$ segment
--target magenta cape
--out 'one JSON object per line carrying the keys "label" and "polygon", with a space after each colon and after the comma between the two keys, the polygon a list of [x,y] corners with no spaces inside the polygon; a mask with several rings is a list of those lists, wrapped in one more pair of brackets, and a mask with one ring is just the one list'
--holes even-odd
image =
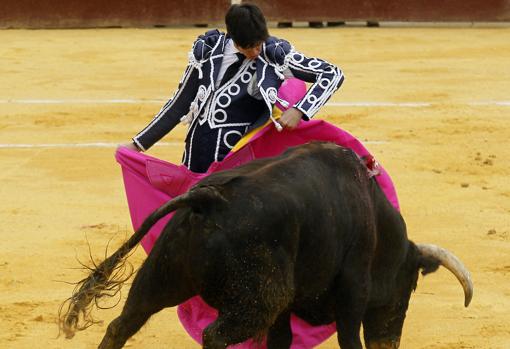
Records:
{"label": "magenta cape", "polygon": [[[156,158],[121,147],[115,155],[121,166],[129,208],[134,230],[138,229],[145,218],[157,208],[172,198],[185,192],[198,181],[211,173],[235,167],[254,159],[274,156],[278,155],[289,147],[309,142],[314,140],[329,141],[352,149],[361,157],[370,155],[366,148],[355,138],[348,133],[324,121],[314,120],[306,122],[302,121],[294,131],[277,132],[273,124],[267,125],[237,151],[231,153],[221,162],[212,163],[207,173],[199,174],[189,171],[185,166],[172,164]],[[203,330],[217,318],[217,311],[206,304],[198,295],[178,306],[178,315],[182,324],[191,337],[201,344]],[[334,323],[323,326],[312,326],[292,314],[291,323],[293,335],[292,349],[307,349],[315,347],[337,331]],[[380,167],[380,174],[375,178],[391,203],[398,209],[398,200],[392,181],[384,169]],[[144,238],[141,243],[147,254],[151,250],[162,229],[171,217],[171,214],[157,223]],[[241,344],[229,347],[239,349],[261,349],[266,348],[265,342],[259,343],[250,340]]]}

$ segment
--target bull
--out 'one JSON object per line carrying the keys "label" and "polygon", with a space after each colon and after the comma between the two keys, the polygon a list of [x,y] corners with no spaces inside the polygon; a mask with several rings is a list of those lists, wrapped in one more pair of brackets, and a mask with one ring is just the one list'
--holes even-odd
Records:
{"label": "bull", "polygon": [[352,150],[329,143],[311,143],[288,150],[276,158],[257,160],[234,169],[213,174],[205,178],[186,193],[164,204],[148,217],[134,235],[79,284],[60,320],[60,325],[67,337],[72,337],[77,329],[84,327],[80,322],[87,308],[107,292],[126,280],[115,280],[112,276],[131,251],[158,220],[172,212],[173,216],[135,277],[121,315],[110,322],[99,349],[119,349],[154,314],[164,308],[175,306],[198,294],[207,303],[218,310],[218,318],[203,331],[203,349],[218,349],[253,338],[267,337],[267,348],[272,349],[290,348],[292,341],[290,314],[294,313],[314,326],[336,322],[339,347],[343,349],[361,349],[360,329],[363,324],[365,346],[370,349],[399,348],[402,329],[411,294],[416,287],[419,273],[427,274],[436,271],[441,264],[455,275],[464,289],[465,307],[469,304],[474,291],[469,273],[457,257],[439,246],[412,243],[407,236],[405,223],[401,215],[389,202],[375,180],[367,174],[367,169]]}

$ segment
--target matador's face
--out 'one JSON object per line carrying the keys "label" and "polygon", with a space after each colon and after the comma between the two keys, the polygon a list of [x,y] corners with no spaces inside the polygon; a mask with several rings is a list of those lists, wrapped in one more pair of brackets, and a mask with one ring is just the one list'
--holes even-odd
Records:
{"label": "matador's face", "polygon": [[260,53],[261,53],[262,49],[263,42],[261,42],[254,45],[255,46],[246,47],[244,48],[235,43],[234,44],[234,45],[239,51],[241,53],[251,60],[257,58]]}

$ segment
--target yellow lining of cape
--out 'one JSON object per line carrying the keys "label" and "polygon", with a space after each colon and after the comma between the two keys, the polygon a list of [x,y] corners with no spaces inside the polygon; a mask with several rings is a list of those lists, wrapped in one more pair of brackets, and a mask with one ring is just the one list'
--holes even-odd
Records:
{"label": "yellow lining of cape", "polygon": [[[250,132],[244,135],[234,147],[231,151],[232,152],[236,152],[249,142],[253,137],[256,134],[263,128],[269,124],[273,122],[270,118],[266,123],[259,127],[250,131]],[[273,118],[276,120],[280,118],[282,114],[282,112],[277,108],[273,108]]]}

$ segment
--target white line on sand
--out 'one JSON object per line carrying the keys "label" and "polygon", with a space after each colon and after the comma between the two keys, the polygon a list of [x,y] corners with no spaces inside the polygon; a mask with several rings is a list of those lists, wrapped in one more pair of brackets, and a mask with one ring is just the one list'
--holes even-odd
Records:
{"label": "white line on sand", "polygon": [[[503,101],[478,101],[456,102],[439,103],[427,102],[382,102],[369,101],[335,102],[328,102],[325,106],[334,107],[387,107],[408,108],[429,107],[439,105],[457,105],[480,106],[510,106],[510,101],[501,100]],[[166,102],[166,99],[0,99],[0,104],[19,104],[17,105],[32,104],[36,105],[45,104],[90,104],[156,104],[160,105]]]}
{"label": "white line on sand", "polygon": [[482,101],[480,102],[472,102],[468,103],[468,105],[475,106],[510,106],[510,101]]}
{"label": "white line on sand", "polygon": [[159,104],[167,102],[163,99],[9,99],[5,100],[0,100],[0,104]]}
{"label": "white line on sand", "polygon": [[419,102],[400,103],[388,102],[330,102],[326,104],[326,106],[337,107],[407,107],[405,108],[428,107],[434,105],[433,103]]}
{"label": "white line on sand", "polygon": [[[0,144],[0,148],[113,148],[117,147],[120,143],[98,142],[90,143],[51,143],[29,144]],[[157,146],[183,146],[183,143],[179,142],[159,142]]]}
{"label": "white line on sand", "polygon": [[[0,144],[0,149],[19,149],[42,148],[113,148],[118,147],[119,143],[98,142],[94,143],[52,143],[30,144]],[[159,146],[172,147],[176,146],[180,147],[184,147],[184,143],[180,142],[160,142],[156,144]],[[386,144],[390,142],[384,141],[363,141],[362,144]]]}

